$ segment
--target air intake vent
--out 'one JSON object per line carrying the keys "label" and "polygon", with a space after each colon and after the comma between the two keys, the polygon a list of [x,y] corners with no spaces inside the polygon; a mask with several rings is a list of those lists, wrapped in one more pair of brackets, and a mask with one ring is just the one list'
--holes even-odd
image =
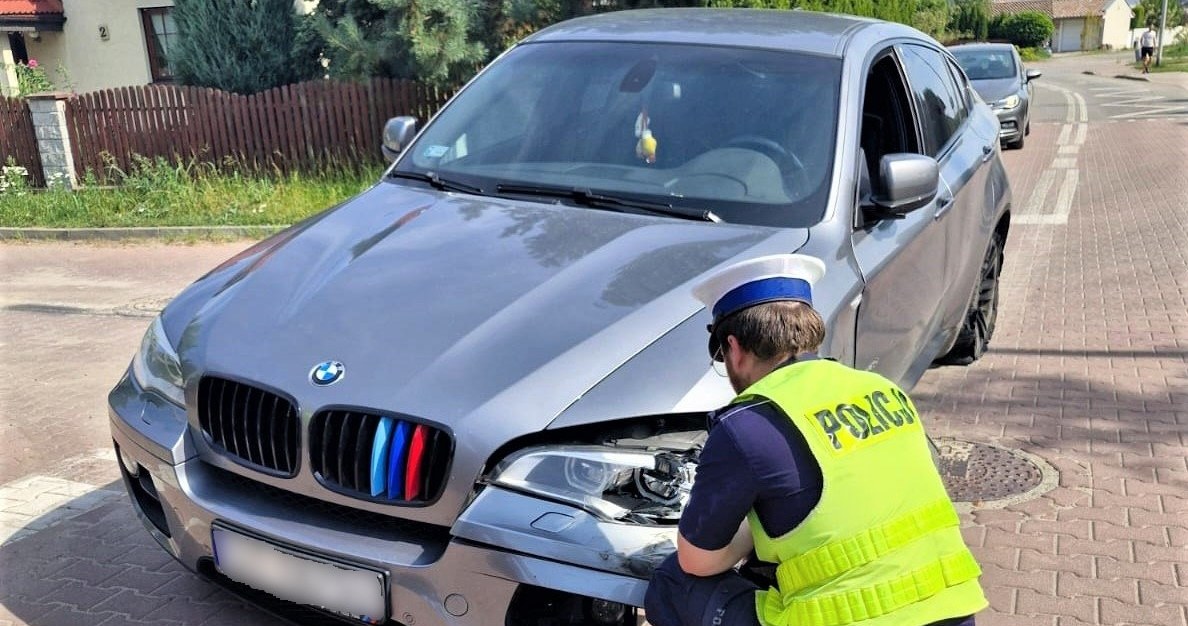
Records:
{"label": "air intake vent", "polygon": [[297,472],[300,437],[299,430],[300,424],[296,409],[291,402],[273,393],[244,384],[216,377],[203,377],[199,386],[198,409],[201,429],[212,446],[242,464],[276,475],[291,477]]}
{"label": "air intake vent", "polygon": [[419,504],[433,501],[438,497],[444,484],[452,450],[450,435],[431,426],[405,419],[347,410],[329,410],[315,415],[310,427],[310,444],[311,466],[316,476],[323,484],[356,497],[379,502],[401,504]]}

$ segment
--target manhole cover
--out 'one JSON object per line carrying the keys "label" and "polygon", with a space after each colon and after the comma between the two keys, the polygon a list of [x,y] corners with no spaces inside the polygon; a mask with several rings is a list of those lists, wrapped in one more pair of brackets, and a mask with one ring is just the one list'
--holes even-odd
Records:
{"label": "manhole cover", "polygon": [[997,500],[1025,493],[1039,486],[1043,479],[1043,473],[1038,465],[1021,454],[1001,447],[952,439],[936,439],[937,455],[937,464],[949,494],[954,501],[975,503],[987,500]]}
{"label": "manhole cover", "polygon": [[136,317],[154,317],[171,301],[172,297],[156,297],[137,300],[114,309],[114,313],[118,315]]}

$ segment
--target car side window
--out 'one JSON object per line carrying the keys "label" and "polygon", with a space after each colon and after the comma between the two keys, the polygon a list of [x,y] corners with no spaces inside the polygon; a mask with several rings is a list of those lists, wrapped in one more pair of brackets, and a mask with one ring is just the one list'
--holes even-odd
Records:
{"label": "car side window", "polygon": [[954,82],[957,87],[959,96],[959,101],[965,110],[962,114],[968,118],[969,110],[975,105],[975,96],[976,92],[971,87],[965,74],[957,64],[951,60],[948,60],[948,66]]}
{"label": "car side window", "polygon": [[860,133],[860,146],[866,167],[867,181],[871,187],[865,193],[882,192],[880,161],[884,155],[899,153],[921,153],[916,124],[913,118],[910,94],[907,90],[900,65],[896,63],[896,57],[889,50],[874,62],[867,76],[864,92]]}
{"label": "car side window", "polygon": [[903,45],[900,49],[901,56],[918,110],[921,124],[925,131],[926,153],[937,158],[945,149],[967,116],[967,110],[953,77],[947,69],[946,59],[940,52],[923,46]]}

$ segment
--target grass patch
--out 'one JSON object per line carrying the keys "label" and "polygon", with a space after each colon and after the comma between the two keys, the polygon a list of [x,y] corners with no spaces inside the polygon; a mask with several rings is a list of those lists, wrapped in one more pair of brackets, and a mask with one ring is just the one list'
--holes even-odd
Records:
{"label": "grass patch", "polygon": [[1017,48],[1023,62],[1032,62],[1044,60],[1051,57],[1051,52],[1043,48],[1031,47]]}
{"label": "grass patch", "polygon": [[109,167],[111,187],[99,187],[95,176],[87,176],[81,190],[69,191],[60,187],[35,191],[26,187],[22,179],[10,177],[0,189],[0,227],[102,227],[264,225],[291,224],[349,198],[376,182],[382,171],[380,167],[340,167],[313,174],[281,173],[247,173],[234,167],[218,168],[209,163],[187,162],[170,162],[164,159],[137,158],[128,173]]}

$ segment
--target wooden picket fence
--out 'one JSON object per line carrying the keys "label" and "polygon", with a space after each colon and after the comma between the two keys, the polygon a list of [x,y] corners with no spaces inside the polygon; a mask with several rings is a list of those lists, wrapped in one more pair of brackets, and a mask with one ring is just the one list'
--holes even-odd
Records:
{"label": "wooden picket fence", "polygon": [[34,186],[44,186],[44,180],[40,156],[38,149],[30,110],[25,99],[0,97],[0,166],[7,165],[10,158],[18,166],[26,168],[28,175],[27,182]]}
{"label": "wooden picket fence", "polygon": [[109,178],[112,166],[128,172],[136,156],[200,161],[243,168],[289,171],[307,171],[381,161],[380,143],[382,126],[391,116],[412,115],[423,123],[450,97],[448,93],[416,82],[395,79],[375,78],[360,83],[320,80],[290,85],[246,96],[205,88],[164,85],[116,88],[79,95],[66,101],[66,115],[75,166],[78,172],[92,172],[102,180]]}

